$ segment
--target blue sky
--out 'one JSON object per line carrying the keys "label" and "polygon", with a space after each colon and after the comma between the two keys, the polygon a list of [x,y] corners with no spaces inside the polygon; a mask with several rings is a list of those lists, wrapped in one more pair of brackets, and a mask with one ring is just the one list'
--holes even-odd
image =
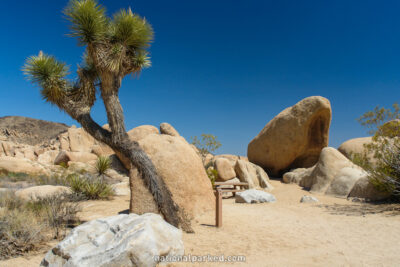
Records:
{"label": "blue sky", "polygon": [[[388,106],[397,101],[400,95],[400,1],[253,1],[208,1],[150,1],[119,1],[103,0],[102,4],[106,6],[110,15],[121,8],[132,6],[133,11],[147,18],[155,29],[155,40],[151,49],[153,66],[143,72],[139,79],[128,77],[123,81],[120,96],[128,129],[145,124],[158,125],[162,122],[169,122],[186,138],[204,133],[217,135],[222,145],[218,152],[245,155],[249,141],[258,134],[265,124],[282,110],[308,96],[319,95],[326,97],[332,102],[333,116],[330,132],[330,145],[336,147],[348,139],[366,135],[367,130],[359,125],[356,118],[377,105]],[[3,32],[0,46],[0,116],[18,115],[72,124],[76,123],[56,108],[42,101],[38,89],[27,82],[20,71],[25,58],[42,50],[75,67],[80,61],[83,50],[74,39],[66,36],[68,28],[61,11],[68,1],[36,1],[0,1],[0,24]],[[101,101],[93,109],[93,117],[101,124],[106,123],[106,116]]]}

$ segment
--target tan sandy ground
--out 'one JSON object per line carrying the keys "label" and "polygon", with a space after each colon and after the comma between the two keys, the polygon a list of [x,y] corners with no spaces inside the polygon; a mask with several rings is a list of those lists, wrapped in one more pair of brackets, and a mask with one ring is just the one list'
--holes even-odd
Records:
{"label": "tan sandy ground", "polygon": [[[299,203],[301,196],[310,194],[296,185],[286,185],[276,181],[271,181],[275,189],[273,193],[278,201],[272,204],[235,204],[233,199],[225,199],[223,203],[223,227],[219,229],[214,227],[214,213],[206,214],[199,219],[198,224],[194,226],[196,234],[184,234],[185,253],[195,255],[246,255],[246,263],[203,263],[202,266],[218,266],[222,265],[231,266],[400,266],[400,205],[376,205],[355,203],[347,200],[324,196],[316,196],[321,202],[314,204],[305,204]],[[128,197],[119,197],[112,201],[92,201],[84,203],[81,217],[87,220],[116,214],[128,208]],[[43,257],[44,253],[39,255],[0,262],[0,266],[37,266]],[[170,266],[199,266],[199,264],[179,263]]]}

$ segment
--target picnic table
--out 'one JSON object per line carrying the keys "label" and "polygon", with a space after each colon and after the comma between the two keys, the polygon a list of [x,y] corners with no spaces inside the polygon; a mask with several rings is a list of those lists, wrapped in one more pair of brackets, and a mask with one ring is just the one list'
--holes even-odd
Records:
{"label": "picnic table", "polygon": [[[216,226],[221,228],[222,224],[222,193],[227,192],[232,192],[235,197],[235,195],[236,191],[237,192],[243,191],[249,187],[248,183],[242,182],[214,182],[214,190],[216,197]],[[239,189],[236,188],[239,187]]]}
{"label": "picnic table", "polygon": [[[220,188],[222,192],[232,192],[234,196],[236,192],[244,191],[247,187],[248,189],[248,183],[242,182],[214,182],[214,187],[215,189]],[[236,188],[238,187],[239,189]]]}

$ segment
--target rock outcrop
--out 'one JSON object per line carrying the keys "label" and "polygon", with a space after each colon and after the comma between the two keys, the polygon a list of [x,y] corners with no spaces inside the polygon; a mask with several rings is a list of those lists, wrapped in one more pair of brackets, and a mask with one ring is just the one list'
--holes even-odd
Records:
{"label": "rock outcrop", "polygon": [[54,161],[54,165],[58,165],[62,163],[68,164],[69,161],[79,162],[86,163],[97,160],[97,155],[87,152],[77,152],[65,151],[61,150],[58,154]]}
{"label": "rock outcrop", "polygon": [[236,177],[236,174],[231,164],[228,159],[222,158],[218,158],[215,162],[215,169],[217,170],[218,174],[218,181],[226,181],[232,179]]}
{"label": "rock outcrop", "polygon": [[38,145],[49,142],[49,140],[56,139],[58,135],[62,133],[67,131],[68,126],[64,124],[52,122],[30,118],[17,116],[8,116],[4,117],[0,117],[0,140],[4,139],[14,143],[21,144],[25,144],[33,146]]}
{"label": "rock outcrop", "polygon": [[134,141],[138,141],[150,134],[157,134],[159,133],[158,129],[154,126],[150,125],[143,125],[134,128],[129,131],[128,132],[128,133],[130,140]]}
{"label": "rock outcrop", "polygon": [[[366,153],[366,149],[364,146],[372,143],[372,137],[364,137],[360,138],[356,138],[348,140],[343,143],[339,146],[338,151],[339,151],[343,154],[349,159],[351,160],[354,155],[357,154],[362,154]],[[371,154],[367,154],[369,160],[373,162],[373,155]]]}
{"label": "rock outcrop", "polygon": [[268,123],[263,129],[248,145],[248,155],[249,161],[264,168],[270,176],[280,176],[289,169],[300,168],[307,168],[313,166],[317,161],[321,150],[328,145],[328,135],[331,118],[331,108],[329,100],[325,98],[317,96],[313,96],[304,99],[293,106],[284,110]]}
{"label": "rock outcrop", "polygon": [[352,198],[353,197],[362,198],[371,201],[377,201],[384,200],[390,197],[390,193],[386,192],[378,191],[369,180],[368,177],[362,177],[356,182],[348,196],[348,197]]}
{"label": "rock outcrop", "polygon": [[345,156],[335,149],[330,147],[327,147],[322,150],[318,163],[313,168],[309,175],[305,175],[300,181],[300,185],[310,189],[311,192],[324,193],[331,195],[346,197],[350,192],[356,181],[362,177],[367,176],[367,173],[361,168],[350,161]]}
{"label": "rock outcrop", "polygon": [[67,237],[47,253],[42,261],[40,266],[58,267],[65,266],[73,267],[90,266],[104,267],[121,266],[136,266],[151,267],[155,266],[160,262],[156,258],[162,256],[167,257],[180,256],[184,254],[184,247],[182,239],[182,231],[167,223],[158,215],[149,213],[141,216],[134,214],[124,214],[90,221],[74,228]]}
{"label": "rock outcrop", "polygon": [[43,185],[39,185],[41,186],[35,186],[17,190],[15,193],[16,196],[25,200],[36,200],[39,198],[43,198],[50,197],[54,195],[60,195],[73,193],[69,187],[63,186]]}
{"label": "rock outcrop", "polygon": [[294,183],[299,184],[301,180],[305,175],[309,175],[309,174],[312,170],[312,168],[299,168],[290,171],[284,174],[282,180],[285,183]]}
{"label": "rock outcrop", "polygon": [[228,154],[220,154],[222,155],[217,155],[213,156],[212,160],[214,163],[215,166],[215,161],[221,158],[228,160],[232,166],[233,168],[236,164],[237,160],[241,160],[249,162],[247,157],[234,155]]}
{"label": "rock outcrop", "polygon": [[273,188],[272,186],[269,182],[269,178],[267,173],[260,167],[250,162],[245,161],[241,160],[237,160],[235,166],[235,171],[237,175],[237,176],[241,182],[245,182],[249,184],[249,189],[253,189],[264,188],[270,190],[274,189]]}
{"label": "rock outcrop", "polygon": [[354,164],[335,148],[327,147],[322,150],[319,160],[315,166],[308,168],[296,169],[284,174],[284,182],[290,182],[297,183],[307,189],[314,193],[326,194],[338,197],[353,197],[362,198],[375,201],[376,200],[382,200],[388,198],[390,194],[378,191],[369,181],[367,172],[360,167]]}
{"label": "rock outcrop", "polygon": [[180,136],[180,135],[176,129],[171,125],[168,123],[161,123],[160,126],[160,133],[163,134],[174,136]]}
{"label": "rock outcrop", "polygon": [[42,165],[36,162],[23,158],[17,158],[13,157],[3,156],[4,157],[0,157],[0,171],[6,172],[17,173],[24,173],[32,175],[49,175],[50,171],[42,166]]}
{"label": "rock outcrop", "polygon": [[[162,134],[150,134],[138,141],[140,146],[151,159],[158,173],[165,183],[169,191],[172,193],[173,199],[192,219],[206,211],[214,208],[215,198],[213,194],[211,182],[208,177],[203,166],[200,158],[189,144],[183,138],[179,137]],[[154,212],[157,210],[153,198],[148,189],[143,187],[144,185],[142,180],[137,173],[133,175],[132,196],[134,213],[142,214],[148,212]]]}

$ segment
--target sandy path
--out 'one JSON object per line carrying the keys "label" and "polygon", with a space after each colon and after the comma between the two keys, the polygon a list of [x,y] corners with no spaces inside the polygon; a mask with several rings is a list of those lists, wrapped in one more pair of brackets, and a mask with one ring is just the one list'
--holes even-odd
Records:
{"label": "sandy path", "polygon": [[[275,189],[273,193],[279,201],[272,204],[235,204],[233,199],[224,199],[223,204],[223,227],[219,229],[214,227],[214,213],[204,214],[194,226],[195,234],[184,234],[185,253],[195,255],[246,255],[246,263],[228,263],[229,266],[400,266],[400,215],[399,206],[394,206],[398,211],[383,211],[394,207],[385,205],[378,206],[374,205],[354,203],[344,199],[322,196],[316,196],[321,201],[316,204],[305,204],[299,203],[300,196],[310,194],[300,189],[297,185],[286,185],[276,181],[271,181]],[[84,207],[81,215],[85,220],[116,214],[128,208],[128,198],[116,198],[112,201],[93,201],[84,203]],[[42,258],[43,254],[26,259],[21,258],[0,262],[0,266],[37,266]],[[187,263],[171,264],[171,266],[198,266],[198,263],[191,264]],[[219,266],[223,264],[206,262],[203,266]]]}

